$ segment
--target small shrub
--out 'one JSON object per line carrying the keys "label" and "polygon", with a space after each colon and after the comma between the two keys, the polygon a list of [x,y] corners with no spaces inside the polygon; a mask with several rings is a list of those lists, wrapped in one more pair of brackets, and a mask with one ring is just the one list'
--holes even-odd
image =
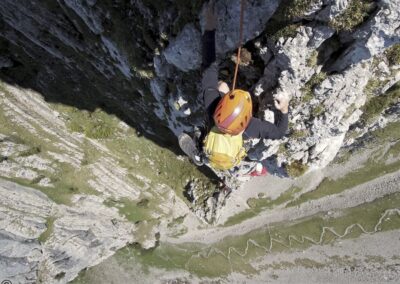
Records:
{"label": "small shrub", "polygon": [[75,110],[70,112],[70,120],[68,124],[68,128],[73,132],[84,133],[88,138],[99,139],[103,139],[112,137],[115,133],[117,127],[117,123],[113,119],[111,116],[103,112],[104,111],[97,110],[91,113],[87,111]]}
{"label": "small shrub", "polygon": [[315,67],[317,65],[318,61],[318,51],[316,50],[315,49],[307,60],[307,62],[306,63],[308,67]]}
{"label": "small shrub", "polygon": [[54,223],[56,219],[54,218],[56,217],[50,216],[52,217],[48,217],[46,221],[46,227],[47,229],[39,236],[38,241],[41,243],[43,243],[47,241],[51,235],[54,229]]}
{"label": "small shrub", "polygon": [[286,143],[282,143],[281,145],[280,143],[277,153],[280,154],[286,154],[287,152]]}
{"label": "small shrub", "polygon": [[338,31],[350,31],[354,30],[357,26],[361,25],[369,16],[375,7],[375,4],[373,0],[352,0],[346,9],[343,13],[339,15],[329,23],[331,27]]}
{"label": "small shrub", "polygon": [[377,90],[381,87],[381,83],[380,80],[373,78],[371,78],[368,82],[364,89],[364,93],[369,97],[370,97],[375,94]]}
{"label": "small shrub", "polygon": [[389,62],[390,67],[391,66],[400,64],[400,44],[396,44],[386,50],[385,54]]}
{"label": "small shrub", "polygon": [[294,130],[291,135],[292,138],[297,139],[303,138],[307,136],[308,135],[308,131],[306,130]]}
{"label": "small shrub", "polygon": [[301,90],[303,94],[302,101],[305,103],[309,102],[313,97],[313,91],[316,86],[320,84],[327,78],[327,74],[325,72],[321,72],[319,73],[315,73],[309,80],[301,89]]}
{"label": "small shrub", "polygon": [[256,198],[249,198],[247,201],[247,205],[251,208],[255,208],[257,206],[257,202]]}
{"label": "small shrub", "polygon": [[267,35],[275,42],[281,37],[286,38],[290,37],[294,37],[297,33],[297,29],[301,24],[292,24],[295,19],[298,18],[304,17],[305,13],[309,11],[313,5],[319,2],[319,0],[282,0],[279,6],[276,11],[272,17],[268,22],[266,28]]}
{"label": "small shrub", "polygon": [[313,107],[312,113],[311,113],[313,117],[316,117],[320,115],[324,112],[324,108],[320,105],[317,105],[314,109]]}
{"label": "small shrub", "polygon": [[286,165],[286,170],[287,174],[291,177],[298,177],[302,175],[308,170],[308,166],[304,164],[303,164],[299,161],[293,161],[290,165]]}
{"label": "small shrub", "polygon": [[33,155],[39,154],[41,151],[41,147],[39,146],[36,146],[32,147],[18,154],[20,155],[17,156],[22,157],[27,157]]}
{"label": "small shrub", "polygon": [[297,28],[301,25],[297,24],[291,24],[293,25],[288,25],[278,30],[272,35],[271,34],[271,39],[275,42],[279,40],[279,38],[284,38],[295,37],[297,33]]}
{"label": "small shrub", "polygon": [[283,0],[277,10],[276,14],[285,20],[290,21],[296,18],[304,16],[304,14],[310,10],[313,5],[319,2],[319,0]]}
{"label": "small shrub", "polygon": [[396,103],[400,98],[400,82],[398,82],[385,93],[379,96],[374,96],[366,103],[362,109],[363,111],[361,118],[364,122],[369,123],[387,108],[394,103]]}
{"label": "small shrub", "polygon": [[148,208],[149,202],[150,201],[146,198],[145,198],[141,200],[137,203],[137,206],[145,208]]}

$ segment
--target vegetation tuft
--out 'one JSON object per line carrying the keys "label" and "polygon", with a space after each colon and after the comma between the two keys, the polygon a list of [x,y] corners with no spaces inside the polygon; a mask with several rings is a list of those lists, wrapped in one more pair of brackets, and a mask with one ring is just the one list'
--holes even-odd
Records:
{"label": "vegetation tuft", "polygon": [[312,110],[312,113],[311,113],[313,117],[317,117],[321,115],[324,111],[325,110],[323,106],[319,105],[315,106]]}
{"label": "vegetation tuft", "polygon": [[144,206],[143,200],[138,202],[133,201],[127,198],[121,198],[123,199],[116,201],[118,200],[107,199],[109,200],[104,201],[104,204],[109,207],[113,207],[118,208],[120,214],[126,217],[126,219],[134,223],[142,221],[143,221],[150,218],[149,217],[151,213],[151,208],[149,211],[148,208],[148,202],[144,202],[147,204]]}
{"label": "vegetation tuft", "polygon": [[295,130],[291,133],[290,137],[294,139],[300,139],[306,137],[309,133],[309,131],[304,129],[305,130]]}
{"label": "vegetation tuft", "polygon": [[352,0],[349,4],[345,11],[339,15],[335,18],[329,23],[331,27],[338,31],[352,31],[361,24],[368,18],[375,8],[375,4],[373,0]]}
{"label": "vegetation tuft", "polygon": [[319,73],[315,73],[307,82],[301,89],[303,96],[302,101],[305,103],[310,102],[313,97],[313,92],[314,88],[320,84],[327,78],[327,74],[325,72],[321,72]]}
{"label": "vegetation tuft", "polygon": [[385,51],[385,54],[389,62],[390,67],[391,66],[400,64],[400,44],[395,44],[389,48]]}
{"label": "vegetation tuft", "polygon": [[277,41],[281,37],[287,38],[288,37],[292,37],[296,35],[296,30],[301,25],[297,23],[293,24],[293,22],[305,16],[305,15],[311,8],[315,4],[319,2],[318,0],[283,0],[272,17],[267,24],[266,31],[267,29],[267,34],[273,41]]}
{"label": "vegetation tuft", "polygon": [[362,121],[366,123],[370,123],[380,114],[386,109],[395,103],[399,102],[400,96],[400,81],[393,86],[385,93],[378,96],[374,96],[368,100],[368,102],[364,105],[362,109],[363,113],[361,117]]}
{"label": "vegetation tuft", "polygon": [[380,80],[379,79],[371,78],[368,82],[364,89],[364,93],[368,96],[366,97],[372,97],[372,96],[377,94],[377,91],[381,88],[382,84]]}
{"label": "vegetation tuft", "polygon": [[317,50],[314,50],[310,56],[307,60],[306,63],[308,67],[313,67],[317,66],[318,62],[318,56],[319,54]]}
{"label": "vegetation tuft", "polygon": [[269,37],[275,42],[279,40],[279,38],[286,38],[295,37],[297,33],[297,28],[301,25],[299,24],[293,24],[282,27]]}
{"label": "vegetation tuft", "polygon": [[290,164],[286,165],[286,171],[289,177],[298,177],[302,175],[308,170],[308,166],[302,163],[300,162],[302,161],[294,161]]}
{"label": "vegetation tuft", "polygon": [[117,120],[111,116],[102,111],[98,109],[93,112],[89,112],[85,110],[79,110],[75,109],[70,112],[68,127],[71,131],[83,133],[86,137],[96,139],[100,139],[111,138],[116,133],[117,125]]}
{"label": "vegetation tuft", "polygon": [[39,236],[38,241],[41,243],[43,243],[47,241],[51,235],[53,231],[54,227],[54,222],[56,219],[57,218],[50,216],[52,217],[48,217],[46,221],[46,225],[47,229]]}

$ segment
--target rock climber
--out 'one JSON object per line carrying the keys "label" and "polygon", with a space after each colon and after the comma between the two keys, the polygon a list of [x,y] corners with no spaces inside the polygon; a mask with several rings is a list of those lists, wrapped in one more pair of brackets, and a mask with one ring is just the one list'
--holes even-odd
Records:
{"label": "rock climber", "polygon": [[[243,146],[243,139],[255,138],[278,139],[283,137],[288,127],[288,116],[289,100],[287,97],[275,98],[274,103],[276,109],[274,123],[259,119],[252,116],[252,102],[250,93],[246,91],[238,89],[230,90],[226,83],[218,80],[218,63],[216,62],[215,41],[216,23],[217,19],[214,7],[214,0],[207,3],[204,32],[202,36],[202,79],[201,83],[204,105],[206,113],[206,128],[207,134],[205,139],[201,139],[202,144],[202,151],[198,150],[185,151],[185,145],[181,146],[185,153],[191,152],[190,156],[195,164],[200,166],[206,161],[211,167],[221,170],[227,170],[237,166],[244,157],[245,153]],[[257,170],[257,174],[251,175],[262,175],[266,174],[266,169],[264,168]]]}

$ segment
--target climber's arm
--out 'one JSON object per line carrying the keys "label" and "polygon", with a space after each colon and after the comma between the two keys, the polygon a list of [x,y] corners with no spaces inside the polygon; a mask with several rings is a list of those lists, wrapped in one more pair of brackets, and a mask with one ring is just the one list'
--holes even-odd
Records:
{"label": "climber's arm", "polygon": [[257,138],[274,139],[278,139],[282,138],[285,134],[288,128],[288,114],[277,111],[275,115],[275,123],[271,123],[267,121],[264,121],[260,119],[252,117],[249,124],[244,133],[245,138]]}
{"label": "climber's arm", "polygon": [[251,118],[250,122],[244,133],[245,137],[250,138],[257,138],[278,139],[282,138],[285,134],[288,128],[288,121],[289,101],[289,97],[283,94],[278,97],[274,99],[274,104],[276,109],[275,114],[275,124],[255,118]]}

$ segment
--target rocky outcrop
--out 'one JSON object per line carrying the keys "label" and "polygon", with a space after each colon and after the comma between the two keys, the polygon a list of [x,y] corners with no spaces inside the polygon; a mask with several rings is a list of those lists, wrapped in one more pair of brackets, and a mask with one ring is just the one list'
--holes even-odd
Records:
{"label": "rocky outcrop", "polygon": [[0,274],[0,278],[4,280],[8,279],[17,283],[35,283],[37,278],[37,273],[40,261],[42,260],[42,250],[41,246],[37,240],[42,233],[46,231],[46,219],[50,217],[53,204],[43,193],[27,188],[22,187],[14,183],[8,182],[1,180],[0,189],[0,234],[1,238],[0,241],[2,249],[0,253],[0,263],[2,268]]}
{"label": "rocky outcrop", "polygon": [[75,196],[73,201],[74,207],[55,204],[45,195],[39,191],[10,182],[0,180],[0,207],[2,216],[0,229],[2,248],[0,256],[1,260],[1,279],[7,279],[15,283],[36,283],[38,279],[45,283],[60,282],[64,283],[76,277],[79,271],[84,268],[100,262],[110,256],[118,249],[134,241],[133,233],[135,229],[134,225],[126,222],[118,213],[118,209],[106,207],[103,203],[103,199],[93,196]]}
{"label": "rocky outcrop", "polygon": [[[176,199],[173,189],[164,184],[156,183],[135,171],[132,165],[138,162],[141,158],[137,152],[129,168],[117,160],[122,158],[102,141],[88,138],[77,132],[71,131],[66,110],[46,103],[38,93],[1,83],[0,96],[1,121],[0,132],[0,221],[0,279],[9,280],[13,283],[65,283],[75,278],[82,269],[97,264],[128,244],[136,243],[147,249],[156,246],[160,230],[172,235],[186,228],[179,224],[170,228],[170,222],[188,214],[189,210],[182,200]],[[119,123],[114,126],[122,132],[129,129],[125,123]],[[130,214],[142,214],[140,218],[129,220]],[[150,198],[151,209],[146,208]]]}
{"label": "rocky outcrop", "polygon": [[[190,132],[204,120],[199,87],[201,56],[201,34],[204,23],[203,1],[191,1],[184,6],[175,1],[99,1],[67,0],[51,1],[5,0],[0,3],[0,78],[8,83],[0,86],[0,176],[23,183],[26,188],[2,180],[0,188],[0,241],[7,249],[0,251],[1,278],[24,282],[65,282],[75,277],[80,269],[97,263],[128,243],[139,242],[145,249],[156,245],[158,232],[177,233],[168,229],[168,222],[190,214],[184,202],[176,196],[177,187],[185,185],[192,204],[192,209],[202,220],[213,222],[224,203],[224,195],[194,183],[188,176],[168,186],[158,180],[164,177],[159,165],[142,152],[145,148],[125,149],[123,154],[112,148],[121,148],[121,141],[114,141],[117,145],[110,145],[85,136],[96,135],[106,137],[111,127],[101,125],[96,116],[100,110],[116,115],[125,122],[110,122],[117,138],[127,137],[132,129],[162,145],[176,145],[176,136],[183,131]],[[248,0],[245,7],[244,36],[246,59],[239,73],[239,86],[252,91],[257,116],[266,120],[273,119],[273,97],[287,96],[291,97],[290,130],[282,140],[248,141],[252,146],[249,157],[231,177],[231,187],[238,187],[243,177],[258,161],[268,165],[271,173],[299,175],[310,169],[323,168],[335,157],[342,146],[351,147],[358,136],[398,119],[399,100],[388,103],[371,118],[366,119],[366,107],[371,100],[382,95],[400,79],[398,56],[388,56],[400,42],[399,0],[363,1],[369,5],[361,6],[357,0],[269,1]],[[218,14],[217,47],[218,59],[221,64],[221,79],[230,80],[234,64],[232,56],[238,42],[240,5],[238,1],[219,0],[215,2]],[[73,119],[61,110],[49,105],[49,101],[90,111],[89,115]],[[147,217],[139,220],[135,214],[130,215],[131,206]],[[149,168],[148,176],[136,174],[137,168]],[[93,125],[84,128],[86,121],[93,118]]]}
{"label": "rocky outcrop", "polygon": [[[4,60],[13,64],[3,64],[3,76],[18,81],[16,62],[25,63],[39,68],[36,75],[29,83],[46,95],[53,86],[49,77],[59,84],[60,74],[72,82],[76,93],[82,93],[94,87],[99,94],[96,100],[88,97],[85,103],[92,107],[103,105],[119,107],[124,105],[122,117],[142,129],[150,136],[160,132],[159,127],[156,132],[153,127],[160,122],[176,135],[183,131],[191,132],[193,125],[201,124],[202,116],[201,100],[198,96],[198,81],[201,56],[200,39],[204,19],[201,9],[194,11],[180,10],[174,4],[157,6],[140,1],[128,5],[75,1],[60,1],[53,5],[4,1],[0,6],[3,24],[1,35],[6,44]],[[245,76],[258,77],[258,83],[252,86],[244,81],[241,87],[252,89],[260,105],[258,116],[268,118],[270,96],[292,96],[291,121],[293,125],[286,147],[289,153],[278,158],[279,164],[289,164],[295,160],[312,168],[325,166],[334,157],[349,126],[357,120],[357,115],[344,123],[343,115],[350,106],[357,112],[363,104],[361,94],[372,74],[368,65],[373,57],[381,56],[386,49],[399,42],[398,25],[398,1],[380,1],[366,11],[361,10],[364,19],[345,31],[335,30],[334,21],[350,21],[354,19],[342,19],[348,14],[346,9],[360,9],[355,1],[310,1],[309,5],[294,3],[289,17],[280,22],[274,16],[275,11],[279,18],[286,7],[291,5],[290,1],[271,1],[264,3],[257,1],[246,1],[244,13],[244,41],[250,48],[250,65],[264,64],[264,72]],[[221,1],[215,2],[219,17],[216,37],[218,57],[227,67],[229,55],[236,47],[238,40],[240,1]],[[280,144],[268,141],[259,145],[253,158],[264,159],[276,154]],[[327,96],[348,102],[340,107],[341,111],[330,110],[331,103],[324,100]],[[120,41],[124,34],[123,28],[136,33],[136,41]],[[61,69],[49,67],[46,60],[51,58],[60,64]],[[126,99],[130,96],[128,89],[137,90],[137,100]],[[49,21],[56,23],[44,37],[44,31]],[[274,37],[265,28],[273,25],[278,32]],[[332,96],[319,84],[340,93]],[[331,138],[334,142],[331,150],[323,145]],[[359,78],[363,81],[355,87],[351,83]],[[27,61],[28,58],[42,58],[46,61]],[[88,87],[83,78],[96,82]],[[142,111],[156,115],[145,117],[140,115]],[[104,79],[113,80],[115,84],[104,84]],[[121,16],[127,17],[123,24],[118,21]],[[179,20],[173,21],[172,15],[177,16]],[[347,125],[337,130],[339,124]],[[310,21],[305,24],[299,20]],[[196,3],[192,8],[201,6]],[[150,25],[145,29],[145,22]],[[200,22],[193,21],[198,17]]]}
{"label": "rocky outcrop", "polygon": [[[370,122],[359,120],[370,97],[367,93],[372,81],[377,77],[385,86],[373,91],[375,96],[382,94],[399,79],[399,65],[389,63],[385,51],[399,42],[398,1],[380,1],[376,4],[370,3],[362,21],[345,30],[337,30],[334,21],[349,21],[349,26],[354,19],[339,18],[348,15],[347,9],[358,9],[356,1],[313,1],[312,5],[304,9],[289,20],[295,25],[283,27],[279,33],[285,35],[277,38],[268,33],[245,32],[248,46],[252,47],[251,57],[253,61],[261,59],[264,65],[263,73],[255,74],[259,79],[255,85],[246,85],[252,90],[259,107],[258,116],[271,121],[273,108],[271,103],[272,97],[288,96],[292,99],[290,115],[290,129],[287,137],[278,141],[265,140],[261,141],[255,140],[251,141],[252,148],[249,153],[249,158],[269,165],[271,172],[283,174],[277,167],[287,166],[290,175],[299,175],[308,170],[323,168],[333,160],[344,143],[349,144],[346,135],[351,127],[358,123],[360,135],[370,128]],[[166,61],[156,58],[158,69],[165,71],[158,73],[164,82],[172,78],[177,85],[177,89],[183,89],[186,83],[178,79],[179,73],[169,71],[175,67],[182,70],[176,62],[171,68]],[[227,43],[232,43],[232,33],[237,34],[237,24],[226,25],[226,17],[219,17],[218,32],[223,31]],[[221,43],[221,34],[217,34],[217,47],[221,58],[234,49],[235,45]],[[230,183],[234,187],[239,186],[235,180],[253,167],[251,163],[243,163]],[[218,198],[213,198],[213,202],[209,201],[200,203],[205,206],[204,212],[218,212]],[[256,23],[258,14],[247,7],[245,13],[251,14]],[[242,76],[246,78],[254,75],[243,74],[250,70],[243,67]],[[225,11],[221,0],[217,5],[218,11]],[[181,33],[177,38],[180,42],[184,42],[185,33]],[[308,19],[308,24],[301,24],[298,19]],[[174,96],[164,88],[164,96]],[[156,78],[157,85],[166,84]],[[188,100],[187,93],[183,92],[183,99]],[[186,41],[191,41],[192,34],[186,37]],[[191,195],[201,196],[201,193],[195,194],[192,189]],[[177,133],[186,127],[182,124]],[[180,112],[172,112],[177,118]],[[248,5],[256,8],[255,2]],[[198,54],[198,46],[193,53]],[[302,8],[292,7],[296,11]],[[273,18],[269,23],[276,23]],[[177,59],[180,53],[175,52]],[[293,163],[294,171],[290,169]],[[197,110],[194,106],[192,113]]]}

